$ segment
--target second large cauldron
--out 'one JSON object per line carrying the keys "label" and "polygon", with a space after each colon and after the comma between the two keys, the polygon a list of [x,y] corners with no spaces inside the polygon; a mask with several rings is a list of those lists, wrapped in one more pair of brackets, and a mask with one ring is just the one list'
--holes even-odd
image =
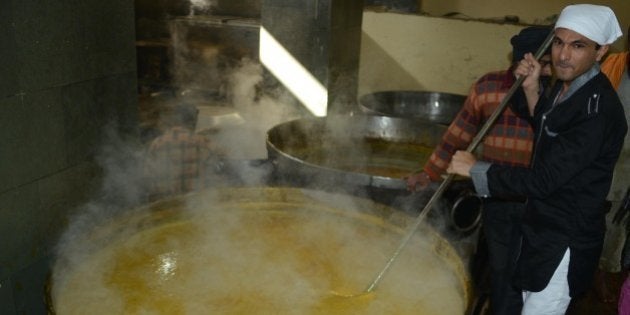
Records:
{"label": "second large cauldron", "polygon": [[363,95],[359,100],[360,106],[362,111],[368,114],[397,117],[411,117],[446,125],[450,124],[465,102],[466,96],[457,94],[440,92],[403,90],[404,91],[381,91]]}
{"label": "second large cauldron", "polygon": [[269,157],[275,164],[280,176],[288,176],[294,180],[311,185],[341,187],[370,187],[399,190],[406,187],[403,177],[420,168],[426,161],[445,130],[445,126],[414,120],[381,116],[359,115],[355,116],[332,116],[321,118],[302,118],[277,125],[268,131],[266,143]]}
{"label": "second large cauldron", "polygon": [[[332,191],[343,191],[368,197],[382,203],[386,203],[410,212],[417,212],[428,200],[436,187],[432,186],[416,194],[410,194],[406,189],[405,176],[420,169],[425,163],[441,138],[447,127],[439,124],[411,119],[371,115],[359,115],[357,116],[332,116],[321,118],[301,118],[277,125],[268,131],[266,143],[269,159],[273,163],[277,178],[282,182],[288,182],[292,185],[311,187]],[[450,227],[460,232],[467,234],[474,230],[480,222],[480,201],[477,196],[471,193],[470,181],[457,178],[444,194],[442,210]]]}

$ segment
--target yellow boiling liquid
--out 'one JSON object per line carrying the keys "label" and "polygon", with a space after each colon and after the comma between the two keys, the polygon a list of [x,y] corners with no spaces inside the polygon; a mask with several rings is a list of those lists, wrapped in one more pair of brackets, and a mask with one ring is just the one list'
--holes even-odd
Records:
{"label": "yellow boiling liquid", "polygon": [[349,143],[337,143],[333,141],[323,141],[319,143],[304,143],[300,145],[294,144],[281,147],[282,151],[306,162],[324,167],[346,171],[393,178],[402,178],[421,167],[428,159],[434,148],[423,144],[386,141],[382,139],[365,138]]}
{"label": "yellow boiling liquid", "polygon": [[102,248],[66,274],[53,289],[56,314],[357,314],[464,314],[466,303],[460,279],[448,263],[436,253],[433,242],[422,237],[412,239],[375,291],[369,295],[348,298],[337,296],[333,292],[360,294],[382,268],[399,243],[400,234],[373,222],[365,222],[346,216],[327,213],[322,215],[283,204],[264,211],[245,211],[228,207],[207,212],[185,220],[176,220],[141,230]]}

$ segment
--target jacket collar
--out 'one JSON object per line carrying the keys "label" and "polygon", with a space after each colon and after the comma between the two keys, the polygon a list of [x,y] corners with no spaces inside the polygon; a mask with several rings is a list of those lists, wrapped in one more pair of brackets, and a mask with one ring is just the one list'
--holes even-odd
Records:
{"label": "jacket collar", "polygon": [[[570,97],[579,89],[583,86],[590,80],[598,74],[600,73],[600,68],[599,63],[595,63],[589,70],[584,73],[573,80],[570,85],[567,91],[557,100],[556,104],[564,101]],[[562,92],[560,90],[558,93]]]}

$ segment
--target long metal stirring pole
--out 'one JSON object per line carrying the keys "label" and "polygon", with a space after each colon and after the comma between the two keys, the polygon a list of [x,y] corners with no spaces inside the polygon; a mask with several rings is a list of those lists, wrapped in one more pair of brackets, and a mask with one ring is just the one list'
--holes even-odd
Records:
{"label": "long metal stirring pole", "polygon": [[[405,236],[394,253],[383,268],[370,285],[366,288],[365,293],[369,293],[374,290],[397,257],[408,242],[431,209],[436,200],[440,198],[455,176],[450,173],[442,182],[408,230]],[[507,105],[508,101],[512,97],[516,90],[524,81],[525,77],[519,77],[508,91],[497,108],[488,119],[471,142],[466,151],[472,153],[477,147],[495,122],[502,113]],[[552,30],[536,53],[534,58],[540,59],[549,46],[554,37],[554,33]]]}

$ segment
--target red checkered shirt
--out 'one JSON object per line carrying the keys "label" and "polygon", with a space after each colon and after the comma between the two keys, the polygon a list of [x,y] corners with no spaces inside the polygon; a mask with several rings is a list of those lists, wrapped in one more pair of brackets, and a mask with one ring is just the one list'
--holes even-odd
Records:
{"label": "red checkered shirt", "polygon": [[205,179],[210,153],[210,143],[206,137],[196,134],[183,127],[174,127],[169,129],[162,135],[152,141],[148,149],[145,171],[148,180],[149,192],[149,199],[153,200],[164,197],[188,192],[205,187]]}
{"label": "red checkered shirt", "polygon": [[[462,108],[448,128],[438,145],[423,168],[432,180],[438,180],[445,171],[455,151],[460,150],[465,150],[479,130],[496,109],[515,81],[511,70],[490,72],[479,79],[473,86]],[[488,162],[504,165],[515,166],[529,166],[532,151],[534,134],[529,122],[515,115],[513,111],[508,106],[485,136],[481,150],[481,159]]]}

